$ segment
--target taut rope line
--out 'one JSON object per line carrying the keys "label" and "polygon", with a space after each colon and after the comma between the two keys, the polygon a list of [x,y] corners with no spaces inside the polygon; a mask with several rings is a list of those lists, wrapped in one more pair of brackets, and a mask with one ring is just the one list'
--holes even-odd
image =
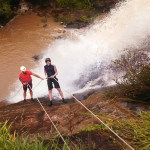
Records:
{"label": "taut rope line", "polygon": [[[70,150],[70,149],[68,145],[63,137],[59,131],[54,123],[45,109],[36,95],[34,94],[37,100],[44,111],[51,122],[56,130],[63,141],[66,146],[67,146],[68,150]],[[31,88],[29,84],[27,85]]]}
{"label": "taut rope line", "polygon": [[[116,133],[108,126],[98,117],[90,110],[82,103],[81,103],[79,99],[77,99],[74,95],[70,93],[65,90],[68,94],[69,94],[81,105],[89,112],[97,119],[106,127],[116,136],[124,143],[132,150],[134,150],[134,148],[130,146],[127,142]],[[58,82],[55,78],[54,79]]]}

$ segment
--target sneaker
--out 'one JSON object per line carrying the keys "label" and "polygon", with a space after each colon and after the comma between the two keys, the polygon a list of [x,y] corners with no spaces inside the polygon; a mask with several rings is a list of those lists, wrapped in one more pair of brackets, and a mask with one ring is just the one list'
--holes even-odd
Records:
{"label": "sneaker", "polygon": [[63,103],[67,103],[64,98],[62,99]]}
{"label": "sneaker", "polygon": [[48,106],[52,106],[52,101],[50,101],[48,105]]}

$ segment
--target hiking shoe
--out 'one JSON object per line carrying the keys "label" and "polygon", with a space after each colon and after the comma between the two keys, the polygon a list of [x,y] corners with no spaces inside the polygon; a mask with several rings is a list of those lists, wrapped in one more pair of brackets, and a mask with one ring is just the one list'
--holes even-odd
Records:
{"label": "hiking shoe", "polygon": [[34,102],[34,100],[35,99],[31,98],[31,101]]}
{"label": "hiking shoe", "polygon": [[50,101],[48,105],[48,106],[52,106],[52,101]]}
{"label": "hiking shoe", "polygon": [[63,103],[67,103],[64,98],[62,99]]}

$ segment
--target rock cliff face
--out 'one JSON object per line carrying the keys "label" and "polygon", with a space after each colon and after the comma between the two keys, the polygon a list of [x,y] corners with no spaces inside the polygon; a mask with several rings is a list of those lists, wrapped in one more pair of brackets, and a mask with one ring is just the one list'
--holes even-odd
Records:
{"label": "rock cliff face", "polygon": [[[101,125],[101,123],[96,119],[79,104],[72,99],[68,100],[68,104],[63,104],[62,101],[54,101],[54,105],[52,107],[48,107],[48,98],[41,98],[40,101],[55,124],[60,131],[62,133],[66,136],[70,136],[68,137],[75,142],[80,138],[81,142],[80,145],[82,142],[87,146],[89,142],[90,147],[94,143],[97,148],[101,148],[108,149],[110,148],[116,150],[120,149],[119,142],[116,138],[110,131],[106,130],[103,126],[95,131],[95,129],[87,132],[81,132],[84,128],[93,124],[97,124]],[[13,122],[11,129],[12,134],[15,131],[20,134],[27,133],[30,135],[37,135],[35,134],[47,135],[52,138],[56,133],[55,129],[54,129],[52,124],[43,110],[39,104],[38,101],[32,102],[29,100],[26,102],[21,102],[14,104],[1,105],[0,110],[0,118],[1,122],[5,122],[7,119],[10,123]],[[82,103],[96,114],[105,122],[111,122],[115,120],[134,118],[138,118],[135,112],[138,111],[144,111],[149,106],[144,105],[142,106],[124,101],[120,102],[114,99],[110,100],[105,100],[103,94],[99,93],[90,96],[85,100],[82,101]],[[114,118],[111,121],[110,117]],[[116,143],[114,139],[118,141]]]}

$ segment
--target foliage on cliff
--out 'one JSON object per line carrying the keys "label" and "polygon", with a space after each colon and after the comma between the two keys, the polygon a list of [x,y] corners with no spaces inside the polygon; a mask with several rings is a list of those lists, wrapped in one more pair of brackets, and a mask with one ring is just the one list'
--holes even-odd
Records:
{"label": "foliage on cliff", "polygon": [[19,4],[19,0],[0,0],[0,24],[4,24],[10,20],[14,15],[15,8],[16,10]]}
{"label": "foliage on cliff", "polygon": [[[24,0],[27,2],[33,5],[33,7],[38,5],[39,6],[45,9],[46,7],[51,8],[62,8],[70,10],[77,10],[81,9],[86,10],[91,10],[95,11],[102,13],[100,12],[105,12],[110,10],[110,8],[114,7],[114,5],[119,1],[117,0],[82,0],[83,1],[79,0]],[[4,24],[6,23],[13,17],[17,10],[19,6],[20,0],[0,0],[0,24]]]}
{"label": "foliage on cliff", "polygon": [[142,100],[147,101],[150,99],[150,59],[148,53],[143,51],[138,51],[138,50],[136,51],[129,51],[124,54],[119,58],[114,61],[112,67],[114,71],[118,73],[118,77],[115,80],[117,84],[117,87],[115,87],[110,91],[108,92],[113,93],[113,91],[115,96],[117,91],[118,95],[117,93],[118,96],[123,96],[134,99],[138,100]]}

